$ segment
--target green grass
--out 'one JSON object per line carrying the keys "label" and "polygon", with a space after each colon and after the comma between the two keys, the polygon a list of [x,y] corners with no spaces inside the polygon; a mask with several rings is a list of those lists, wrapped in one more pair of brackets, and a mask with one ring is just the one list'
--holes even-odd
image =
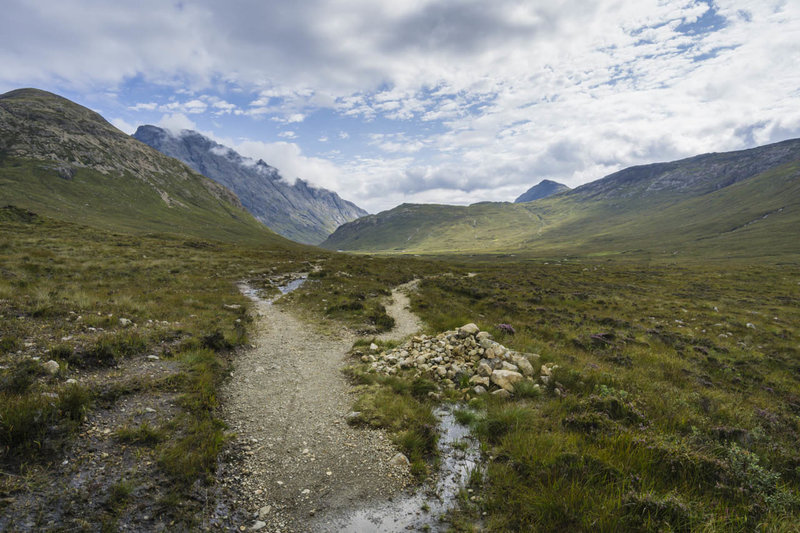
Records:
{"label": "green grass", "polygon": [[463,417],[483,443],[488,461],[479,504],[467,503],[453,517],[464,531],[483,514],[488,531],[574,531],[661,530],[692,531],[790,530],[800,519],[800,458],[795,445],[800,434],[798,367],[797,325],[800,321],[797,293],[800,271],[796,265],[745,264],[666,266],[589,262],[574,264],[472,264],[473,277],[438,277],[424,280],[412,306],[434,330],[452,327],[469,317],[500,339],[499,323],[511,324],[518,333],[501,341],[515,350],[541,354],[540,362],[559,365],[539,394],[523,391],[510,401],[472,401],[481,414]]}
{"label": "green grass", "polygon": [[[480,397],[470,402],[471,415],[458,415],[482,441],[485,472],[471,481],[477,500],[465,498],[454,523],[463,531],[482,521],[488,531],[759,530],[790,531],[799,520],[800,442],[800,348],[798,343],[800,269],[788,253],[778,261],[704,260],[699,256],[672,264],[609,256],[542,262],[519,257],[477,257],[430,261],[401,257],[354,257],[305,248],[236,244],[170,235],[112,233],[17,211],[0,210],[0,366],[0,458],[4,471],[23,473],[29,466],[57,460],[63,443],[75,438],[82,417],[96,408],[111,409],[124,395],[170,392],[178,397],[178,414],[156,428],[131,425],[113,437],[141,453],[151,453],[157,468],[171,480],[158,499],[189,504],[163,508],[190,530],[200,512],[190,489],[213,481],[217,455],[229,435],[216,417],[217,391],[236,348],[247,341],[250,303],[235,288],[240,279],[261,287],[291,272],[312,272],[307,283],[279,303],[297,308],[314,323],[374,333],[386,328],[380,306],[393,286],[418,278],[422,280],[411,304],[433,334],[472,321],[514,350],[540,354],[533,370],[544,364],[558,365],[548,385],[518,390],[512,401]],[[428,382],[396,377],[384,378],[356,369],[352,375],[361,390],[359,422],[388,430],[422,477],[430,470],[435,443]],[[75,370],[100,373],[153,352],[177,365],[176,375],[135,378],[93,388],[68,388],[65,381]],[[62,367],[57,376],[45,375],[31,357],[55,358]],[[517,334],[504,336],[497,325],[512,324]],[[121,317],[136,324],[124,328]]]}
{"label": "green grass", "polygon": [[[296,246],[254,245],[188,238],[182,235],[113,233],[15,209],[0,209],[0,367],[0,467],[9,474],[0,479],[0,493],[14,493],[24,471],[49,472],[49,463],[60,460],[62,451],[81,437],[82,419],[107,410],[114,411],[125,397],[170,395],[176,397],[177,412],[151,426],[137,422],[124,423],[108,436],[119,443],[119,452],[142,454],[165,480],[156,490],[136,498],[184,502],[179,506],[160,505],[159,512],[192,530],[203,512],[192,492],[213,482],[218,454],[230,436],[217,416],[218,391],[237,349],[247,342],[252,321],[251,302],[238,291],[237,282],[245,280],[253,285],[267,287],[296,272],[319,272],[283,304],[300,305],[311,321],[365,331],[386,329],[382,304],[390,287],[441,267],[428,262],[379,260],[363,261],[321,250]],[[127,364],[155,353],[176,370],[165,375],[124,375]],[[430,443],[409,434],[396,436],[422,472]],[[101,379],[90,387],[66,384],[67,379],[105,374],[119,376],[108,382]],[[328,310],[333,301],[361,301],[363,309]],[[61,369],[54,377],[43,371],[42,362],[55,358]],[[95,524],[108,520],[113,531],[118,517],[94,516]],[[30,477],[38,483],[61,482]],[[409,402],[412,414],[420,406]]]}
{"label": "green grass", "polygon": [[347,372],[354,382],[360,385],[358,398],[353,409],[360,414],[349,422],[384,429],[392,435],[392,440],[408,458],[411,464],[411,473],[419,479],[424,478],[430,471],[429,465],[435,460],[438,437],[436,430],[436,420],[427,393],[435,389],[432,383],[424,379],[409,380],[395,377],[381,376],[369,373],[359,366],[348,367]]}
{"label": "green grass", "polygon": [[137,427],[123,427],[116,431],[115,436],[120,442],[124,443],[148,446],[154,446],[167,439],[166,429],[152,427],[146,421]]}
{"label": "green grass", "polygon": [[518,204],[485,202],[469,206],[419,205],[406,204],[343,226],[322,245],[332,249],[350,250],[364,253],[441,255],[448,254],[512,254],[516,257],[561,258],[590,257],[631,261],[680,261],[766,258],[770,260],[791,257],[796,260],[800,251],[794,238],[800,226],[800,179],[800,162],[781,166],[726,187],[699,195],[666,193],[634,198],[587,199],[579,195],[560,195],[529,203]]}

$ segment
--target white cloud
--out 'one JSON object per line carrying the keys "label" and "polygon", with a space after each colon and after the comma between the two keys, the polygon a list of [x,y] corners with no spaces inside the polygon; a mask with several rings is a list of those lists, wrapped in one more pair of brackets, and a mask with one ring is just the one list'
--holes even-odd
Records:
{"label": "white cloud", "polygon": [[115,118],[110,121],[111,124],[128,135],[132,135],[138,127],[120,118]]}
{"label": "white cloud", "polygon": [[221,143],[231,147],[242,155],[256,160],[262,159],[270,165],[278,169],[283,177],[291,182],[298,178],[304,179],[317,186],[336,190],[336,186],[340,181],[341,170],[334,164],[324,159],[305,156],[299,146],[295,143],[283,142],[268,143],[248,140],[237,142],[231,140],[217,139]]}
{"label": "white cloud", "polygon": [[[74,89],[118,90],[130,80],[172,89],[176,101],[146,97],[130,106],[132,111],[165,113],[161,123],[172,128],[194,128],[204,114],[249,120],[264,118],[307,128],[315,111],[331,110],[342,123],[325,124],[325,131],[336,132],[344,147],[364,138],[357,125],[351,138],[344,128],[369,122],[363,131],[374,131],[387,120],[395,123],[383,137],[369,139],[383,159],[356,157],[357,149],[331,155],[336,162],[305,156],[299,143],[263,143],[260,149],[273,155],[292,173],[352,195],[369,207],[403,199],[467,202],[509,193],[509,199],[544,177],[574,186],[628,165],[676,158],[702,152],[735,149],[800,135],[800,2],[780,0],[560,0],[413,0],[346,0],[284,3],[218,2],[167,3],[154,0],[123,4],[105,4],[87,0],[7,0],[0,23],[0,34],[15,47],[0,47],[0,86],[65,84]],[[220,86],[228,86],[241,106],[205,94]]]}
{"label": "white cloud", "polygon": [[192,114],[202,114],[207,110],[208,106],[206,102],[199,99],[195,99],[183,102],[172,102],[158,106],[158,109],[163,112],[176,112]]}
{"label": "white cloud", "polygon": [[129,107],[130,110],[135,111],[152,111],[157,109],[158,104],[154,102],[150,102],[146,103],[138,103],[134,105]]}
{"label": "white cloud", "polygon": [[169,131],[173,134],[178,134],[183,130],[196,130],[197,128],[196,124],[188,117],[182,113],[173,113],[171,114],[166,114],[162,116],[157,125]]}
{"label": "white cloud", "polygon": [[218,115],[229,114],[239,109],[236,105],[220,99],[215,98],[210,100],[212,101],[211,107],[215,109],[215,115],[220,116]]}

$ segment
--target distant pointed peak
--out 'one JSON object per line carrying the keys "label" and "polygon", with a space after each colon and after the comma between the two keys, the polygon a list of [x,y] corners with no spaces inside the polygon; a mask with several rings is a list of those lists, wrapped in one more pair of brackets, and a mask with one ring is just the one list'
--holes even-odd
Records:
{"label": "distant pointed peak", "polygon": [[513,203],[521,203],[533,201],[547,197],[571,189],[567,186],[549,179],[543,179],[517,198]]}

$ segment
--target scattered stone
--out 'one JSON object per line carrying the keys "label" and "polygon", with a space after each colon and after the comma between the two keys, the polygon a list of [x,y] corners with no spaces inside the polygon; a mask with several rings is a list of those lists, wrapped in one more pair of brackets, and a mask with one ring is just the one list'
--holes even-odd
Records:
{"label": "scattered stone", "polygon": [[521,373],[512,370],[500,369],[492,372],[491,378],[491,382],[512,394],[514,389],[514,384],[524,379]]}
{"label": "scattered stone", "polygon": [[133,324],[131,320],[126,318],[119,318],[119,322],[122,327],[128,327],[132,325]]}
{"label": "scattered stone", "polygon": [[259,520],[252,525],[250,529],[253,531],[258,531],[266,527],[267,526],[266,522]]}
{"label": "scattered stone", "polygon": [[471,384],[479,386],[488,387],[490,386],[490,378],[486,376],[477,375],[473,375],[469,380]]}
{"label": "scattered stone", "polygon": [[50,375],[56,375],[60,369],[60,365],[55,360],[50,360],[42,365],[43,369]]}
{"label": "scattered stone", "polygon": [[547,363],[542,366],[540,371],[541,373],[540,379],[543,384],[548,384],[554,370],[559,366],[552,363]]}
{"label": "scattered stone", "polygon": [[515,372],[519,372],[519,369],[517,365],[510,363],[507,361],[503,361],[502,364],[501,369],[505,370],[509,370]]}
{"label": "scattered stone", "polygon": [[66,380],[66,384],[77,384],[77,380],[73,378],[70,378]]}
{"label": "scattered stone", "polygon": [[459,328],[458,331],[459,337],[464,338],[478,334],[480,330],[477,325],[473,323],[469,323]]}
{"label": "scattered stone", "polygon": [[379,351],[379,348],[377,344],[373,343],[371,343],[369,347],[370,351],[375,352]]}
{"label": "scattered stone", "polygon": [[270,513],[272,509],[270,505],[264,505],[266,506],[261,507],[258,512],[258,516],[259,520],[265,520]]}
{"label": "scattered stone", "polygon": [[491,393],[492,395],[505,399],[511,397],[511,393],[508,391],[504,389],[497,389]]}
{"label": "scattered stone", "polygon": [[156,355],[149,355],[148,354],[147,359],[155,361],[156,360],[160,360],[160,357]]}
{"label": "scattered stone", "polygon": [[756,326],[752,323],[748,323],[750,322],[746,323],[746,327],[750,329],[756,329]]}
{"label": "scattered stone", "polygon": [[395,467],[409,467],[410,463],[409,459],[402,453],[398,453],[390,460],[390,464]]}
{"label": "scattered stone", "polygon": [[513,355],[512,358],[513,363],[515,364],[524,376],[529,377],[533,376],[534,372],[533,367],[526,357],[519,355]]}

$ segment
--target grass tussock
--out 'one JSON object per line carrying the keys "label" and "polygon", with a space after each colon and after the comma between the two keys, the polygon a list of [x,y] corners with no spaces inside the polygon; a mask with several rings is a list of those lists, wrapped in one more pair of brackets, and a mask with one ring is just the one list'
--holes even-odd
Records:
{"label": "grass tussock", "polygon": [[436,428],[437,422],[427,395],[435,389],[433,383],[423,378],[411,380],[395,377],[385,377],[367,373],[360,369],[351,367],[348,372],[356,382],[361,384],[361,391],[354,408],[358,414],[350,423],[366,425],[370,427],[384,429],[391,434],[393,440],[410,461],[412,474],[420,478],[425,477],[429,472],[428,464],[435,456],[438,439]]}

